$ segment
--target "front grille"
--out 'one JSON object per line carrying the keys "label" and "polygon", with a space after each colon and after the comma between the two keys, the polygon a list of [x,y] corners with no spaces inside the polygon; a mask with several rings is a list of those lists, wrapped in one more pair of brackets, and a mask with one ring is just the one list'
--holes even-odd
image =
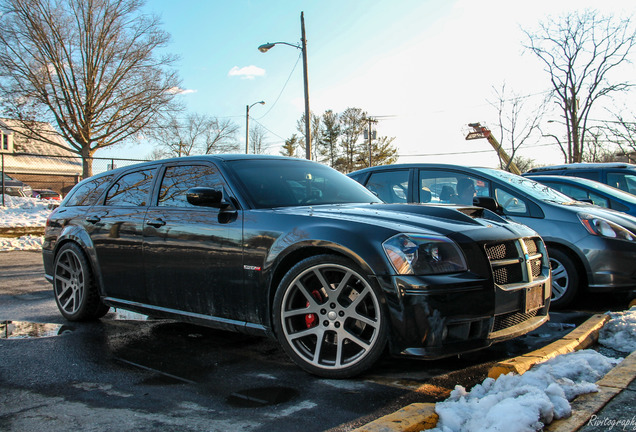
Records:
{"label": "front grille", "polygon": [[498,285],[504,285],[512,283],[518,283],[523,282],[523,275],[522,270],[520,265],[516,264],[514,265],[510,265],[493,269],[493,273],[495,281]]}
{"label": "front grille", "polygon": [[494,332],[505,329],[524,322],[532,318],[537,316],[538,310],[535,310],[527,313],[517,312],[513,312],[501,315],[495,317],[493,331]]}
{"label": "front grille", "polygon": [[488,256],[491,261],[496,260],[500,260],[518,257],[518,253],[517,248],[514,242],[511,241],[498,244],[486,246],[486,252]]}
{"label": "front grille", "polygon": [[505,287],[507,285],[529,283],[542,276],[542,274],[548,275],[548,264],[545,254],[541,238],[524,238],[517,240],[485,245],[485,250],[491,265],[494,280],[497,285]]}

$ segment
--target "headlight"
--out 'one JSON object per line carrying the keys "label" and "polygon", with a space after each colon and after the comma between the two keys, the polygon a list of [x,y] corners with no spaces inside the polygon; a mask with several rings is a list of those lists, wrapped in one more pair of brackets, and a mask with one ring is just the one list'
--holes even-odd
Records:
{"label": "headlight", "polygon": [[384,251],[398,274],[411,274],[420,275],[437,274],[458,272],[467,270],[466,262],[460,249],[453,241],[443,237],[435,237],[407,234],[399,234],[389,239],[383,243]]}
{"label": "headlight", "polygon": [[584,226],[590,234],[604,237],[621,239],[625,240],[634,241],[636,240],[636,235],[623,227],[617,224],[605,219],[588,214],[580,213],[578,216]]}

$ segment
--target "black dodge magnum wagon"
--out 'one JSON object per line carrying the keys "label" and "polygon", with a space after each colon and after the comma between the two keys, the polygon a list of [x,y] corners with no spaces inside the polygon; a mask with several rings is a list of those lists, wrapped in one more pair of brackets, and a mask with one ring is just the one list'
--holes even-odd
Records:
{"label": "black dodge magnum wagon", "polygon": [[172,318],[207,326],[275,337],[295,363],[312,374],[334,378],[355,376],[372,366],[388,345],[391,354],[427,358],[437,358],[487,347],[492,343],[524,334],[547,321],[550,295],[550,271],[544,243],[536,233],[523,225],[509,222],[487,210],[470,206],[442,208],[423,205],[386,204],[353,180],[321,164],[298,159],[269,156],[222,155],[181,158],[146,163],[99,174],[80,182],[48,219],[43,252],[46,277],[53,283],[55,299],[64,318],[75,321],[101,318],[111,306],[162,317]]}

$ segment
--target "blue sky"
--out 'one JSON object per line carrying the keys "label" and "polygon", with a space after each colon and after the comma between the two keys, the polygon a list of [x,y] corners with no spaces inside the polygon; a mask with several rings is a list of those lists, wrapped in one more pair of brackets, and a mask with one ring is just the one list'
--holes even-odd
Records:
{"label": "blue sky", "polygon": [[[585,0],[537,1],[530,3],[495,0],[475,0],[436,1],[422,0],[364,1],[360,0],[284,1],[228,0],[197,1],[151,0],[144,8],[161,16],[165,29],[173,38],[167,50],[181,57],[177,65],[185,92],[181,97],[190,111],[234,120],[240,127],[239,138],[244,143],[245,105],[264,100],[267,104],[253,106],[250,117],[267,129],[266,141],[272,154],[278,154],[280,145],[296,131],[296,123],[303,111],[302,63],[299,59],[300,51],[292,47],[278,46],[262,54],[256,48],[266,42],[298,43],[300,39],[300,12],[304,11],[307,36],[310,105],[313,112],[323,113],[327,108],[339,112],[348,107],[358,107],[375,116],[387,116],[377,125],[379,135],[394,136],[401,162],[446,162],[495,166],[496,157],[485,140],[465,142],[466,123],[479,121],[495,127],[496,113],[487,101],[494,98],[493,86],[498,88],[505,82],[508,88],[521,95],[539,94],[550,87],[538,59],[522,50],[523,34],[519,28],[536,28],[540,20],[576,9],[591,7],[620,16],[636,12],[636,5],[629,1],[606,1],[601,3]],[[150,145],[121,146],[98,152],[96,156],[121,157],[145,157],[152,149]],[[545,163],[562,161],[557,148],[545,146],[526,149],[524,154]],[[624,73],[634,75],[634,69],[626,68]]]}

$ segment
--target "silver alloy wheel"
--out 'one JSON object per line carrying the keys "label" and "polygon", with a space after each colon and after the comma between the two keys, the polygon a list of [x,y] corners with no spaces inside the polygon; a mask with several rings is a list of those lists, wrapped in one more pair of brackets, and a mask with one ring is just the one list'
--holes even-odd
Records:
{"label": "silver alloy wheel", "polygon": [[345,266],[331,263],[315,265],[300,273],[286,288],[282,302],[280,320],[285,339],[297,355],[312,366],[323,369],[336,370],[351,366],[363,360],[378,341],[382,324],[380,306],[376,293],[362,276]]}
{"label": "silver alloy wheel", "polygon": [[550,258],[550,263],[552,275],[552,301],[556,301],[560,299],[564,296],[567,291],[569,287],[569,276],[567,270],[563,264],[559,261],[553,258]]}
{"label": "silver alloy wheel", "polygon": [[85,279],[84,270],[79,258],[74,251],[70,249],[65,249],[56,260],[54,276],[54,283],[55,293],[58,304],[63,311],[70,315],[77,313],[82,304],[83,298],[86,294]]}

